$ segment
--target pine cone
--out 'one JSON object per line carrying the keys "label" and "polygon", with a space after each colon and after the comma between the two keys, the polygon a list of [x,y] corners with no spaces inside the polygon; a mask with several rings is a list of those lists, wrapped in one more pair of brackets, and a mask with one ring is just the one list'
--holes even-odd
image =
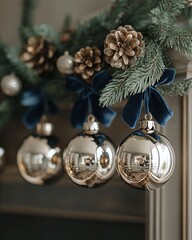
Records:
{"label": "pine cone", "polygon": [[96,47],[85,47],[87,48],[82,48],[75,54],[74,61],[75,66],[74,71],[76,74],[80,74],[81,76],[84,80],[88,80],[94,73],[100,71],[101,69],[101,60],[100,55],[101,57],[101,51]]}
{"label": "pine cone", "polygon": [[45,38],[41,37],[30,37],[28,40],[26,45],[25,45],[21,54],[21,60],[26,63],[28,67],[33,68],[38,74],[42,74],[47,72],[51,72],[54,69],[56,60],[55,55],[56,49],[54,45],[46,40]]}
{"label": "pine cone", "polygon": [[141,54],[144,49],[145,44],[144,43],[142,34],[140,32],[136,32],[133,28],[133,27],[129,25],[125,25],[124,27],[120,26],[117,30],[112,30],[107,36],[104,42],[104,47],[105,61],[113,67],[116,68],[126,69],[129,67],[133,60],[136,60]]}
{"label": "pine cone", "polygon": [[188,7],[192,7],[192,0],[187,0]]}

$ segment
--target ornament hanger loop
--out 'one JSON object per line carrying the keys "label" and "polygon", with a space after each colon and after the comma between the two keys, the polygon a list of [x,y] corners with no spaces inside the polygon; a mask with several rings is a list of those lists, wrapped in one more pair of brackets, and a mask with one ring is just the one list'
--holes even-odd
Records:
{"label": "ornament hanger loop", "polygon": [[88,122],[92,123],[95,122],[95,118],[94,115],[90,114],[90,116],[89,114],[87,118]]}
{"label": "ornament hanger loop", "polygon": [[144,115],[145,120],[152,120],[152,114],[149,112]]}

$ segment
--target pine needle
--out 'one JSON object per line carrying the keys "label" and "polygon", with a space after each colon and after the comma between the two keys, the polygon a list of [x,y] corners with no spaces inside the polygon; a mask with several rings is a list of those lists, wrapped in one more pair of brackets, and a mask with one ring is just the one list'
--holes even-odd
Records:
{"label": "pine needle", "polygon": [[131,67],[127,70],[123,71],[118,71],[113,75],[113,79],[111,81],[103,90],[100,99],[100,104],[103,106],[107,106],[112,105],[121,101],[128,96],[145,91],[148,87],[155,84],[160,78],[163,72],[165,66],[163,60],[163,56],[161,47],[157,45],[151,40],[147,45],[145,50],[145,54]]}
{"label": "pine needle", "polygon": [[33,85],[34,84],[40,83],[41,80],[37,74],[31,69],[26,66],[26,64],[20,61],[18,53],[16,50],[16,49],[11,48],[7,48],[6,50],[7,54],[7,59],[12,68],[12,71],[16,73],[20,78],[21,79]]}
{"label": "pine needle", "polygon": [[161,94],[165,95],[174,96],[180,95],[181,96],[188,94],[188,89],[192,87],[192,78],[188,78],[190,79],[179,80],[181,81],[175,81],[173,84],[165,86],[159,86],[158,89],[161,93]]}

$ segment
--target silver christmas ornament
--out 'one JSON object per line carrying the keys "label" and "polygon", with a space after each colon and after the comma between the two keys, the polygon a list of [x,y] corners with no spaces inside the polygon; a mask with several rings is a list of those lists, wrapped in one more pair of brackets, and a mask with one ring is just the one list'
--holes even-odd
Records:
{"label": "silver christmas ornament", "polygon": [[103,134],[98,132],[99,130],[99,126],[95,119],[92,115],[88,115],[88,121],[84,123],[84,127],[82,132],[71,141],[68,146],[65,150],[63,155],[65,168],[67,173],[71,180],[77,184],[82,186],[86,186],[90,188],[106,182],[114,175],[115,171],[115,147],[107,137]]}
{"label": "silver christmas ornament", "polygon": [[39,185],[43,185],[50,182],[60,176],[62,172],[62,160],[60,148],[57,145],[57,139],[51,135],[53,130],[53,124],[47,122],[43,119],[40,123],[37,124],[37,134],[34,134],[27,137],[23,142],[17,153],[17,161],[18,169],[22,177],[28,182],[32,184]]}
{"label": "silver christmas ornament", "polygon": [[168,181],[172,175],[174,170],[175,164],[175,156],[173,148],[171,144],[167,139],[167,138],[155,130],[154,121],[152,121],[151,115],[146,115],[144,120],[140,122],[140,129],[134,132],[127,137],[120,145],[117,150],[116,157],[117,170],[119,174],[125,182],[132,187],[139,189],[148,190],[154,190],[158,188]]}
{"label": "silver christmas ornament", "polygon": [[5,162],[5,151],[1,146],[0,148],[0,171],[4,168]]}
{"label": "silver christmas ornament", "polygon": [[20,79],[13,74],[9,74],[11,75],[7,75],[2,78],[1,81],[0,86],[1,84],[1,89],[4,94],[8,96],[13,96],[17,95],[20,91],[22,86]]}
{"label": "silver christmas ornament", "polygon": [[64,55],[60,56],[58,59],[56,64],[57,66],[58,71],[63,74],[69,74],[73,73],[73,67],[74,63],[73,58],[70,54],[69,56],[69,52],[65,51],[67,52],[64,52]]}

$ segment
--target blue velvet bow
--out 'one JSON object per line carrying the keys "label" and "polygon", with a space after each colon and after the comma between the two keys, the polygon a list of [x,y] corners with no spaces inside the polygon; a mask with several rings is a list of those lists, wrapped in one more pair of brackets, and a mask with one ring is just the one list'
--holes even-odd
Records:
{"label": "blue velvet bow", "polygon": [[136,128],[135,127],[140,117],[142,108],[142,107],[143,102],[144,100],[146,113],[150,112],[154,118],[160,125],[165,126],[168,121],[172,118],[173,114],[173,112],[168,106],[157,89],[156,88],[157,86],[164,85],[168,85],[172,83],[174,81],[176,72],[175,69],[168,68],[167,70],[166,68],[160,79],[154,86],[151,86],[146,89],[145,92],[136,94],[130,97],[125,107],[124,108],[122,115],[123,120],[132,128]]}
{"label": "blue velvet bow", "polygon": [[98,91],[102,89],[108,82],[111,78],[107,71],[102,71],[95,75],[95,76],[93,80],[93,84],[89,84],[82,80],[78,78],[73,76],[69,76],[66,80],[66,88],[71,91],[79,94],[79,96],[73,107],[71,115],[71,123],[73,127],[78,128],[82,128],[88,114],[93,114],[99,122],[106,126],[110,126],[110,125],[115,117],[116,116],[116,112],[109,108],[105,107],[102,108],[99,104],[99,96]]}
{"label": "blue velvet bow", "polygon": [[38,89],[32,89],[34,90],[25,91],[21,96],[20,102],[22,106],[30,107],[29,108],[25,113],[23,117],[23,122],[28,129],[30,129],[34,128],[44,114],[51,113],[53,114],[58,113],[58,109],[56,105],[49,99]]}

